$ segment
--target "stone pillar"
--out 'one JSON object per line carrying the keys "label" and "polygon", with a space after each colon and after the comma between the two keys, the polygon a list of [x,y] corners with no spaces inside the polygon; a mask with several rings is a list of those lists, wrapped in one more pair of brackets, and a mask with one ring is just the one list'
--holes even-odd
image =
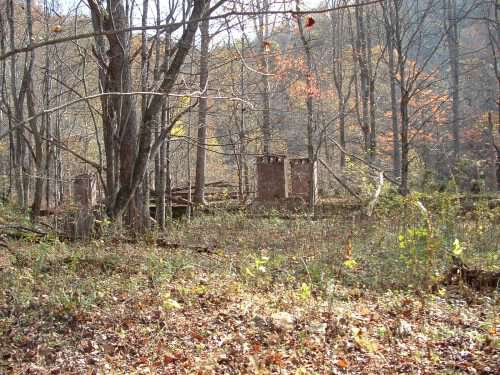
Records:
{"label": "stone pillar", "polygon": [[88,174],[80,174],[82,175],[75,176],[73,180],[73,198],[76,205],[87,208],[92,208],[96,203],[97,194],[96,185],[96,179],[94,175]]}
{"label": "stone pillar", "polygon": [[[297,158],[295,159],[290,159],[291,175],[291,195],[294,197],[298,197],[302,198],[307,201],[309,200],[309,194],[311,186],[311,176],[310,172],[311,162],[308,158]],[[313,185],[315,192],[315,197],[317,197],[317,162],[314,162]]]}
{"label": "stone pillar", "polygon": [[93,212],[93,208],[96,203],[97,199],[96,179],[94,175],[88,174],[81,174],[73,178],[73,198],[74,202],[79,209],[72,216],[74,217],[68,219],[67,233],[70,238],[77,239],[81,239],[85,240],[91,237],[94,228],[95,218]]}
{"label": "stone pillar", "polygon": [[257,183],[257,199],[261,201],[266,201],[280,199],[288,197],[288,177],[286,171],[286,155],[267,155],[257,157],[256,167]]}

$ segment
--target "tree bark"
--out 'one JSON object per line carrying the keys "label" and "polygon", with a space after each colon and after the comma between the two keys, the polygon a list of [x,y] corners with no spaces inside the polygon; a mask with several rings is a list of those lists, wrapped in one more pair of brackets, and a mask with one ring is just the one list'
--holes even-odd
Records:
{"label": "tree bark", "polygon": [[408,182],[409,172],[409,147],[410,147],[408,135],[409,129],[409,116],[408,107],[410,100],[410,95],[407,89],[407,82],[405,60],[406,57],[403,48],[403,40],[401,28],[400,9],[401,5],[398,1],[393,1],[395,15],[394,19],[395,43],[397,53],[400,81],[400,105],[401,127],[400,131],[401,141],[401,178],[400,193],[406,196],[409,192]]}
{"label": "tree bark", "polygon": [[486,191],[491,192],[496,192],[498,189],[498,168],[497,163],[499,159],[500,155],[500,151],[497,147],[495,143],[493,117],[491,112],[488,112],[487,140],[487,158],[485,178],[485,185]]}
{"label": "tree bark", "polygon": [[[306,84],[307,96],[306,100],[307,116],[307,150],[310,167],[309,174],[310,181],[309,192],[309,209],[312,214],[314,214],[315,203],[316,199],[316,177],[315,173],[316,169],[316,156],[314,150],[314,142],[313,138],[314,134],[314,117],[313,89],[313,80],[312,82],[313,65],[311,49],[309,42],[305,36],[303,23],[301,18],[298,18],[298,24],[300,39],[301,39],[306,59],[306,66],[307,70],[306,75]],[[297,11],[300,11],[298,0],[297,0],[296,4]]]}
{"label": "tree bark", "polygon": [[265,13],[269,10],[269,4],[268,0],[263,0],[262,5],[257,0],[258,21],[257,34],[259,63],[259,67],[264,73],[260,75],[261,87],[261,92],[263,105],[262,116],[262,148],[263,154],[268,155],[272,153],[271,136],[270,100],[270,93],[268,73],[269,73],[269,64],[267,56],[266,46],[268,46],[267,39],[269,36],[269,28],[267,16]]}
{"label": "tree bark", "polygon": [[400,144],[398,118],[398,111],[396,87],[396,75],[394,49],[394,32],[391,21],[394,17],[392,7],[389,0],[385,0],[383,7],[384,22],[385,28],[388,58],[388,65],[390,85],[391,116],[392,132],[392,150],[393,174],[395,178],[399,178],[401,174],[401,161]]}
{"label": "tree bark", "polygon": [[452,117],[450,122],[453,141],[453,157],[452,164],[455,168],[460,156],[460,152],[461,142],[460,138],[461,118],[459,76],[460,72],[459,65],[459,46],[458,25],[456,4],[456,0],[445,0],[446,18],[445,23],[449,57],[450,70],[449,83],[449,90],[452,101]]}
{"label": "tree bark", "polygon": [[370,143],[371,143],[369,115],[369,102],[370,92],[369,83],[370,85],[368,62],[367,56],[366,33],[364,21],[364,12],[360,4],[360,0],[356,0],[356,5],[359,5],[355,8],[356,30],[355,52],[359,69],[361,101],[361,108],[362,114],[360,127],[363,133],[364,145],[364,150],[367,154],[369,159],[371,159]]}
{"label": "tree bark", "polygon": [[347,112],[347,105],[351,95],[352,84],[353,84],[355,78],[355,74],[352,74],[346,86],[346,73],[344,63],[344,33],[344,11],[340,11],[331,13],[332,41],[333,46],[332,57],[332,71],[334,84],[338,98],[339,141],[342,148],[340,152],[340,168],[343,169],[346,164],[346,156],[344,151],[346,148],[346,135],[345,124]]}
{"label": "tree bark", "polygon": [[[152,134],[157,116],[162,106],[163,96],[153,96],[143,114],[140,128],[138,129],[134,105],[131,96],[119,96],[112,99],[110,103],[104,103],[103,112],[115,120],[118,126],[118,135],[119,187],[110,206],[109,215],[116,220],[128,209],[128,220],[132,221],[136,211],[133,198],[136,191],[144,178],[151,155]],[[109,44],[108,59],[105,77],[101,76],[101,85],[108,91],[129,92],[131,87],[130,62],[130,32],[119,32],[106,35]],[[190,49],[206,4],[206,0],[195,0],[188,6],[192,7],[191,14],[184,30],[177,44],[176,52],[170,65],[165,71],[163,79],[159,86],[158,91],[169,94],[173,88],[179,74],[182,65]],[[107,0],[107,11],[103,12],[96,0],[88,0],[92,15],[94,28],[112,31],[126,28],[129,22],[121,0]],[[114,146],[116,137],[112,137]],[[107,182],[112,179],[107,175]]]}
{"label": "tree bark", "polygon": [[[201,205],[205,205],[205,187],[206,159],[207,155],[206,144],[207,135],[208,95],[208,79],[209,71],[208,67],[210,35],[209,34],[209,19],[207,18],[200,23],[201,40],[200,55],[200,90],[202,93],[198,103],[198,120],[197,143],[196,169],[195,174],[195,183],[194,202]],[[209,2],[207,2],[207,9],[209,6]]]}

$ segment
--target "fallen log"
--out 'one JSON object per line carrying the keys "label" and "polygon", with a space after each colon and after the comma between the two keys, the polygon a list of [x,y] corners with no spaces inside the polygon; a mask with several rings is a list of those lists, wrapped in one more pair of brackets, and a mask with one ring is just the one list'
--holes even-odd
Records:
{"label": "fallen log", "polygon": [[462,259],[453,255],[452,257],[453,264],[445,279],[445,284],[447,285],[456,284],[461,282],[477,290],[494,288],[492,289],[500,288],[500,272],[490,271],[472,268],[464,263]]}
{"label": "fallen log", "polygon": [[13,225],[0,225],[0,231],[11,230],[13,230],[21,232],[30,232],[35,234],[42,235],[44,236],[48,234],[47,232],[37,229],[33,227],[26,227],[26,226],[11,224]]}
{"label": "fallen log", "polygon": [[164,248],[176,249],[180,249],[179,248],[192,250],[199,253],[207,253],[211,254],[214,253],[215,247],[214,245],[191,245],[183,244],[176,242],[170,242],[165,239],[159,238],[156,242],[157,246]]}
{"label": "fallen log", "polygon": [[379,183],[377,188],[372,198],[368,204],[367,209],[367,216],[371,216],[379,197],[380,193],[381,193],[384,182],[384,174],[383,172],[379,172]]}
{"label": "fallen log", "polygon": [[47,232],[37,228],[14,224],[9,225],[0,225],[0,234],[3,238],[7,238],[15,240],[19,240],[26,239],[35,240],[39,241],[49,234]]}
{"label": "fallen log", "polygon": [[327,164],[327,163],[322,160],[323,159],[318,159],[319,161],[335,179],[338,182],[352,195],[359,200],[362,201],[361,197],[355,192],[344,182],[339,178]]}
{"label": "fallen log", "polygon": [[11,251],[10,247],[9,247],[6,239],[4,235],[1,235],[0,238],[0,247],[2,247],[8,250],[9,251]]}
{"label": "fallen log", "polygon": [[[224,188],[237,188],[237,185],[221,180],[220,181],[210,182],[205,184],[205,188],[213,187]],[[178,192],[185,191],[189,190],[189,186],[186,186],[182,187],[175,187],[171,189],[172,194],[173,193]],[[197,185],[191,185],[191,190],[195,190],[196,186]]]}

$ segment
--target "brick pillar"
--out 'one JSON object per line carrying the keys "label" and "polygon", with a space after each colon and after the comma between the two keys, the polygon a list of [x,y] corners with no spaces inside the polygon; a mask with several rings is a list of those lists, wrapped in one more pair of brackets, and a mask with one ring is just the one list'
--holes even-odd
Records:
{"label": "brick pillar", "polygon": [[[295,197],[300,197],[307,201],[309,198],[309,194],[311,186],[310,181],[311,176],[310,171],[310,160],[307,158],[297,158],[295,159],[290,159],[291,175],[291,195]],[[313,184],[315,191],[315,195],[317,198],[317,162],[314,162],[314,178]]]}
{"label": "brick pillar", "polygon": [[257,173],[257,199],[263,201],[275,200],[288,197],[288,179],[286,171],[286,156],[282,155],[270,155],[268,156],[261,156],[257,157],[256,167]]}

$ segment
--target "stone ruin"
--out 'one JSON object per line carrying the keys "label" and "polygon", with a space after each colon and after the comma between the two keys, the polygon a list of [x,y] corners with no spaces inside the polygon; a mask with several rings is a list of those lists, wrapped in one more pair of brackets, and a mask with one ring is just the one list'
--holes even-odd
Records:
{"label": "stone ruin", "polygon": [[73,178],[73,195],[74,203],[80,207],[91,208],[96,204],[97,200],[97,196],[96,179],[95,175],[85,173],[85,174],[78,175]]}
{"label": "stone ruin", "polygon": [[[309,197],[311,177],[310,168],[310,160],[307,158],[301,158],[287,159],[287,155],[269,155],[265,156],[258,156],[256,163],[257,187],[257,200],[261,202],[281,200],[289,198],[298,198],[307,202]],[[315,193],[317,197],[317,163],[314,161],[314,169],[313,178]],[[288,173],[287,166],[289,160],[290,172]],[[291,181],[289,192],[289,177]]]}
{"label": "stone ruin", "polygon": [[85,174],[78,175],[73,178],[73,202],[76,207],[76,211],[72,213],[65,218],[65,231],[67,236],[73,239],[89,239],[91,236],[94,228],[95,220],[93,209],[97,202],[97,192],[96,179],[95,175],[85,173]]}

